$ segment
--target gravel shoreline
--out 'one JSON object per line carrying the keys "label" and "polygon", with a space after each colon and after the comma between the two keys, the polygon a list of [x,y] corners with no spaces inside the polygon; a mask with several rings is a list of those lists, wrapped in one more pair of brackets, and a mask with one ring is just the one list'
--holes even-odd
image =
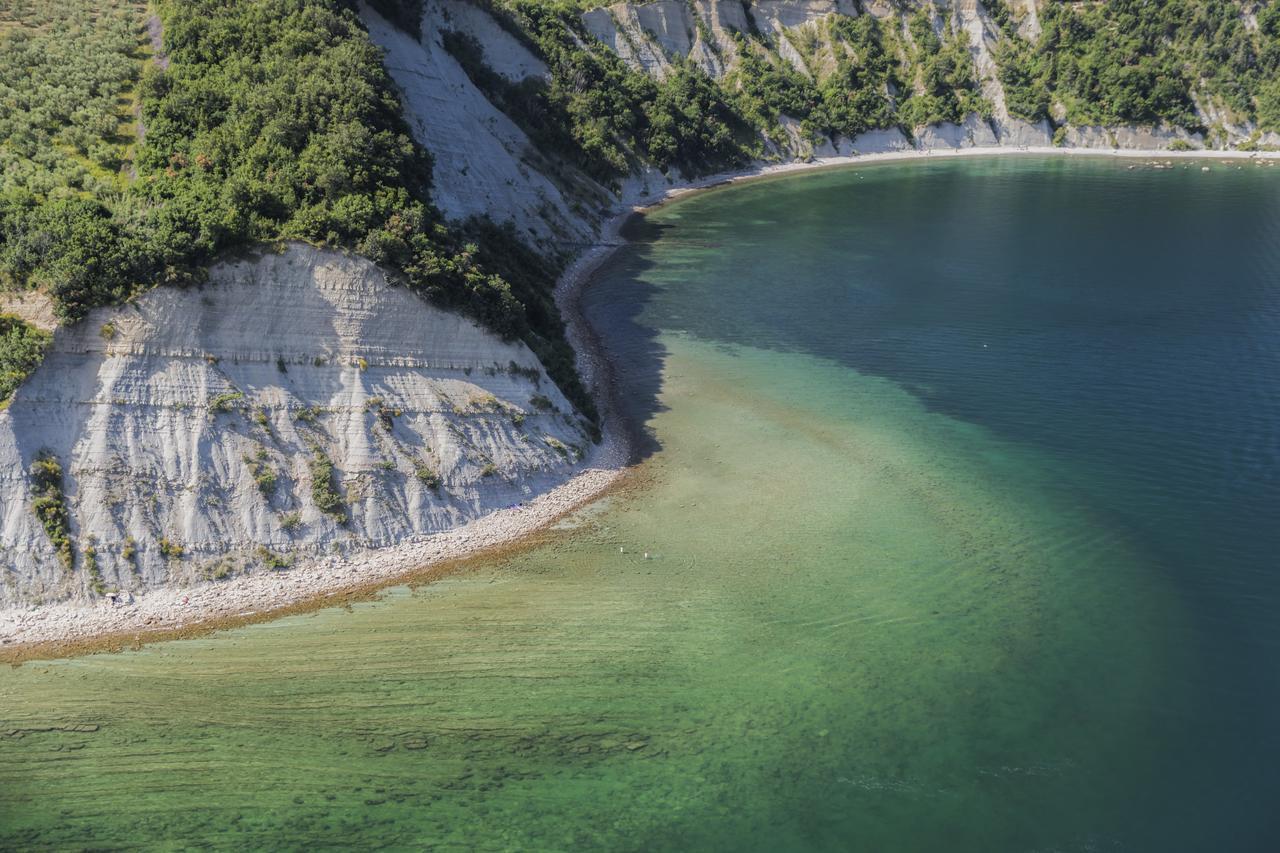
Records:
{"label": "gravel shoreline", "polygon": [[0,609],[0,659],[23,659],[47,652],[55,656],[62,647],[75,652],[88,650],[96,638],[105,645],[145,634],[148,639],[251,622],[311,604],[319,608],[333,603],[334,596],[371,590],[419,575],[425,570],[519,542],[597,498],[619,481],[633,459],[627,428],[613,403],[612,375],[603,345],[580,311],[580,294],[598,266],[623,243],[619,233],[629,217],[666,201],[705,188],[775,175],[830,167],[925,159],[1000,155],[1109,156],[1151,161],[1153,166],[1183,159],[1238,165],[1237,160],[1280,160],[1280,152],[1115,150],[1042,148],[974,148],[934,152],[913,150],[824,158],[808,162],[755,167],[668,187],[611,216],[602,227],[600,240],[571,263],[556,285],[555,300],[566,320],[566,336],[578,354],[582,378],[599,403],[603,438],[571,480],[521,506],[493,512],[462,527],[436,535],[408,540],[391,547],[316,558],[284,572],[264,572],[232,580],[149,591],[126,604],[72,602]]}
{"label": "gravel shoreline", "polygon": [[582,377],[601,409],[602,437],[575,474],[563,484],[520,505],[490,513],[459,528],[426,537],[415,537],[387,548],[366,549],[308,560],[286,571],[265,571],[227,581],[152,590],[124,602],[65,602],[0,609],[0,659],[24,659],[47,652],[51,655],[88,650],[96,638],[108,647],[144,634],[150,639],[221,628],[254,621],[311,603],[317,608],[332,604],[335,596],[368,591],[419,575],[434,566],[458,561],[525,539],[602,495],[623,476],[631,453],[625,434],[610,403],[609,373],[604,350],[577,308],[578,297],[593,271],[618,245],[617,233],[630,211],[611,218],[603,230],[610,237],[580,255],[560,277],[553,295],[567,322],[567,336],[578,355]]}

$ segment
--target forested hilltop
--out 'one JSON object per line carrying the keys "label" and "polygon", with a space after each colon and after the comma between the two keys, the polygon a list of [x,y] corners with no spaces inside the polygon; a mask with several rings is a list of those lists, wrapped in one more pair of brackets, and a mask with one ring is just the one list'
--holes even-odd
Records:
{"label": "forested hilltop", "polygon": [[[615,192],[643,171],[690,177],[756,162],[854,149],[869,132],[893,133],[907,144],[1116,144],[1116,129],[1150,126],[1162,145],[1260,147],[1280,142],[1280,0],[1114,0],[1102,3],[990,0],[951,3],[908,0],[675,0],[611,5],[583,0],[371,0],[372,14],[345,0],[191,0],[147,5],[137,0],[6,0],[0,10],[0,279],[7,290],[40,289],[64,322],[156,284],[197,281],[212,258],[231,247],[286,238],[345,248],[377,261],[418,293],[530,344],[576,403],[588,409],[550,292],[559,264],[577,249],[568,232],[552,241],[502,225],[503,211],[448,219],[433,204],[432,157],[402,111],[403,80],[393,80],[367,30],[369,14],[383,17],[421,44],[437,39],[483,97],[527,135],[536,159],[576,218],[589,222]],[[0,394],[7,394],[38,357],[41,335],[8,319],[0,351]],[[502,73],[482,30],[454,24],[478,10],[542,67],[528,75]],[[436,182],[470,179],[437,169]],[[430,126],[436,117],[418,112],[413,120]]]}
{"label": "forested hilltop", "polygon": [[[262,241],[296,239],[353,250],[398,274],[407,286],[442,305],[463,311],[504,336],[524,338],[575,403],[589,412],[549,290],[556,270],[548,260],[489,222],[445,223],[431,203],[431,157],[408,134],[395,92],[353,6],[332,0],[161,1],[153,17],[144,3],[121,0],[14,0],[0,12],[0,284],[10,291],[34,287],[48,295],[60,320],[77,321],[96,305],[122,301],[153,285],[199,281],[208,263],[226,249]],[[33,334],[11,317],[0,341],[0,390],[7,394],[32,363]]]}

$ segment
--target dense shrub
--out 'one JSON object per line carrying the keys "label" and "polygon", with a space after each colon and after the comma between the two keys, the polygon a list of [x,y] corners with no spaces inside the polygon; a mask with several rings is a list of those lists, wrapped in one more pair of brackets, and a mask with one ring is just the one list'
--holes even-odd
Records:
{"label": "dense shrub", "polygon": [[936,33],[928,11],[921,8],[909,18],[908,27],[914,46],[912,61],[920,91],[914,92],[901,105],[900,113],[904,124],[910,127],[917,127],[945,122],[960,123],[972,112],[989,118],[992,106],[980,93],[974,65],[965,31],[947,31],[945,40]]}
{"label": "dense shrub", "polygon": [[70,530],[69,513],[65,502],[62,467],[57,458],[47,451],[42,451],[33,462],[30,471],[33,497],[32,510],[41,523],[62,562],[70,570],[74,564],[74,553]]}
{"label": "dense shrub", "polygon": [[5,406],[18,386],[39,364],[51,339],[51,335],[26,323],[18,318],[0,314],[0,409]]}
{"label": "dense shrub", "polygon": [[751,127],[705,74],[690,63],[680,63],[662,82],[627,67],[615,54],[585,31],[574,4],[544,0],[506,0],[499,17],[523,33],[548,66],[552,78],[543,95],[547,109],[568,129],[575,146],[572,154],[582,160],[587,172],[603,179],[622,177],[644,160],[666,170],[677,167],[687,174],[702,174],[741,164],[750,158]]}
{"label": "dense shrub", "polygon": [[1006,106],[1011,115],[1035,122],[1049,118],[1052,99],[1045,59],[1023,40],[1012,37],[1001,42],[997,47],[995,53],[998,65],[998,75],[1005,92]]}
{"label": "dense shrub", "polygon": [[888,92],[901,90],[905,84],[899,75],[897,65],[886,45],[880,22],[869,14],[853,18],[842,16],[832,17],[829,26],[833,43],[844,46],[852,55],[840,55],[835,72],[821,82],[820,87],[825,115],[825,130],[832,134],[840,134],[852,138],[868,130],[892,127],[896,122],[896,108]]}
{"label": "dense shrub", "polygon": [[269,463],[266,450],[260,447],[254,455],[244,455],[243,460],[250,475],[253,479],[263,498],[269,500],[275,491],[278,480],[278,474]]}
{"label": "dense shrub", "polygon": [[185,555],[185,547],[177,540],[166,535],[162,535],[158,540],[158,549],[162,556],[169,560],[179,560]]}
{"label": "dense shrub", "polygon": [[756,126],[768,132],[784,115],[799,121],[808,138],[815,139],[843,136],[851,138],[872,129],[892,127],[896,122],[896,109],[888,92],[903,86],[892,58],[886,50],[878,20],[866,14],[858,17],[832,16],[827,23],[827,33],[833,45],[840,47],[835,69],[815,82],[794,69],[789,63],[742,35],[736,37],[740,58],[737,69],[724,83],[735,106]]}
{"label": "dense shrub", "polygon": [[[1192,90],[1216,100],[1240,121],[1255,120],[1265,128],[1280,129],[1280,110],[1274,110],[1280,66],[1280,4],[1273,0],[1257,8],[1258,31],[1252,33],[1245,22],[1243,3],[1214,0],[1113,0],[1102,4],[1047,3],[1039,13],[1043,32],[1033,45],[1020,37],[1008,26],[995,55],[1011,113],[1035,120],[1048,116],[1050,103],[1058,100],[1066,110],[1066,119],[1075,124],[1167,123],[1194,129],[1199,125]],[[984,0],[990,12],[992,0]]]}
{"label": "dense shrub", "polygon": [[311,493],[313,502],[318,509],[341,523],[347,521],[346,504],[341,495],[334,486],[334,466],[330,458],[320,448],[315,448],[309,467],[311,478]]}
{"label": "dense shrub", "polygon": [[16,189],[38,194],[73,197],[82,192],[98,194],[120,187],[122,180],[119,170],[134,139],[132,102],[145,44],[140,25],[146,6],[137,0],[29,0],[5,3],[0,14],[0,195]]}

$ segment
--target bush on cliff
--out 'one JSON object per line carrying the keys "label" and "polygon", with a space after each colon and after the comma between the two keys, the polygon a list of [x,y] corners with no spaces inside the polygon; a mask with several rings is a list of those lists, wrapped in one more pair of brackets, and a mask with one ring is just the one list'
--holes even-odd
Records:
{"label": "bush on cliff", "polygon": [[0,314],[0,409],[7,405],[13,393],[25,378],[38,366],[51,339],[51,335],[26,323],[19,318]]}
{"label": "bush on cliff", "polygon": [[65,502],[62,465],[49,451],[42,451],[33,462],[30,471],[33,497],[32,510],[41,523],[60,559],[69,570],[74,566],[74,552],[70,531],[69,514]]}

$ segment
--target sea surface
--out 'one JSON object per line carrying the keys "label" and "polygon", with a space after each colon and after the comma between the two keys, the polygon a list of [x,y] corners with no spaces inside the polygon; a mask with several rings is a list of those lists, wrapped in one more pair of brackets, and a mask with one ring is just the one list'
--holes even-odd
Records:
{"label": "sea surface", "polygon": [[379,600],[135,650],[0,670],[0,848],[365,847],[458,850],[1266,851],[1280,848],[1280,170],[1212,161],[1157,171],[1125,160],[1004,157],[841,168],[713,190],[671,203],[628,227],[633,243],[605,264],[584,305],[615,353],[628,412],[643,429],[642,461],[627,488],[569,519],[532,549],[426,586],[391,588]]}

